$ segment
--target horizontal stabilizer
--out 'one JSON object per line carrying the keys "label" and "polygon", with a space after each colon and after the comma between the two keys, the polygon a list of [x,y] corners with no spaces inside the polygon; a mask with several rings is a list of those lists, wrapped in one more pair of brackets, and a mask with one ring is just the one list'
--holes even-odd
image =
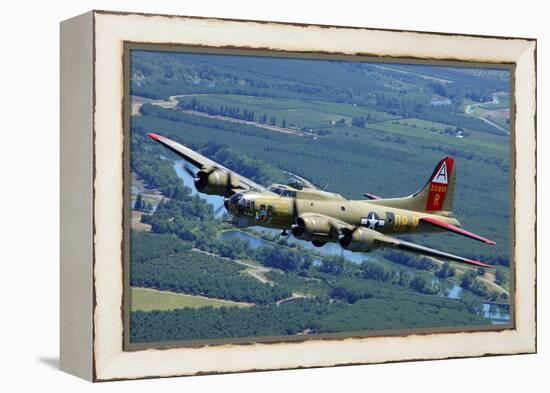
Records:
{"label": "horizontal stabilizer", "polygon": [[371,193],[363,193],[363,195],[367,198],[371,200],[377,200],[382,198],[378,196]]}
{"label": "horizontal stabilizer", "polygon": [[497,244],[493,241],[483,237],[467,231],[460,228],[451,224],[449,224],[432,217],[423,217],[419,220],[429,224],[461,235],[467,237],[492,245]]}

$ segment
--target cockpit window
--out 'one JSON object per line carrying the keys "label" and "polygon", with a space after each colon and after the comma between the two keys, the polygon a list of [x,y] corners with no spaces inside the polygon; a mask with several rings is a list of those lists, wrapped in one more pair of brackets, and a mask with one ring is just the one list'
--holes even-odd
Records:
{"label": "cockpit window", "polygon": [[296,197],[296,192],[294,191],[287,190],[283,190],[283,193],[282,191],[281,196],[286,197]]}
{"label": "cockpit window", "polygon": [[230,202],[235,205],[242,199],[243,195],[242,193],[237,193],[230,197]]}
{"label": "cockpit window", "polygon": [[271,186],[267,189],[270,191],[275,193],[279,195],[283,195],[282,194],[284,190],[282,188],[275,186]]}
{"label": "cockpit window", "polygon": [[270,188],[269,186],[269,190],[283,197],[296,197],[296,191],[287,190],[280,187],[275,186],[271,186]]}

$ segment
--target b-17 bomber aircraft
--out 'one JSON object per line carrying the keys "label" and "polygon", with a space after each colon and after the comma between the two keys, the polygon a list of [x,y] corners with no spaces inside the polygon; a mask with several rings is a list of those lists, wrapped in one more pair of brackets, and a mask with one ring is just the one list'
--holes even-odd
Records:
{"label": "b-17 bomber aircraft", "polygon": [[489,244],[496,243],[460,228],[460,223],[452,214],[453,197],[456,179],[455,160],[448,155],[439,162],[424,187],[410,196],[397,198],[381,198],[369,193],[365,193],[366,200],[350,200],[338,194],[321,190],[303,178],[291,178],[287,185],[274,184],[266,188],[209,159],[181,144],[154,133],[147,133],[149,137],[166,147],[197,168],[198,172],[186,167],[194,179],[194,185],[200,193],[224,196],[224,206],[232,216],[231,223],[237,227],[257,226],[281,229],[284,237],[290,231],[295,238],[311,242],[319,248],[329,242],[338,242],[344,249],[356,252],[368,252],[380,248],[391,248],[464,263],[481,267],[494,267],[483,263],[399,239],[391,235],[450,231]]}

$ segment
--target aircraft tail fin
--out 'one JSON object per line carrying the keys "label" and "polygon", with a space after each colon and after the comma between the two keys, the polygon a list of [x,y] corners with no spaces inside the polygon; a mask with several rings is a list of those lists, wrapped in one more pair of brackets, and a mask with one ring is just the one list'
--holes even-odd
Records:
{"label": "aircraft tail fin", "polygon": [[425,186],[415,193],[407,197],[399,198],[381,199],[369,202],[391,207],[426,212],[434,214],[448,215],[452,210],[456,178],[456,173],[453,156],[446,156],[436,166]]}

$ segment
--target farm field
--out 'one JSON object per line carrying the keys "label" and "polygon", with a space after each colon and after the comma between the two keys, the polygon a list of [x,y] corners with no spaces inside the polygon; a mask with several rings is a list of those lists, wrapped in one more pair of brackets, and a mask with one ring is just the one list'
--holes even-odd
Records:
{"label": "farm field", "polygon": [[284,119],[287,125],[292,126],[311,128],[319,128],[328,126],[330,121],[336,122],[343,118],[349,125],[353,117],[360,116],[371,116],[374,121],[384,121],[399,118],[398,116],[388,114],[377,110],[354,106],[349,104],[314,100],[303,100],[280,98],[272,98],[245,96],[230,94],[210,94],[206,95],[191,95],[178,98],[179,102],[185,104],[195,99],[203,105],[216,108],[223,107],[236,107],[254,112],[257,116],[265,115],[269,118],[274,117],[278,125]]}
{"label": "farm field", "polygon": [[212,299],[201,296],[170,292],[157,290],[149,288],[145,288],[131,287],[131,311],[154,311],[152,310],[165,311],[179,309],[187,307],[195,308],[206,307],[249,307],[249,303],[239,302],[217,299]]}

